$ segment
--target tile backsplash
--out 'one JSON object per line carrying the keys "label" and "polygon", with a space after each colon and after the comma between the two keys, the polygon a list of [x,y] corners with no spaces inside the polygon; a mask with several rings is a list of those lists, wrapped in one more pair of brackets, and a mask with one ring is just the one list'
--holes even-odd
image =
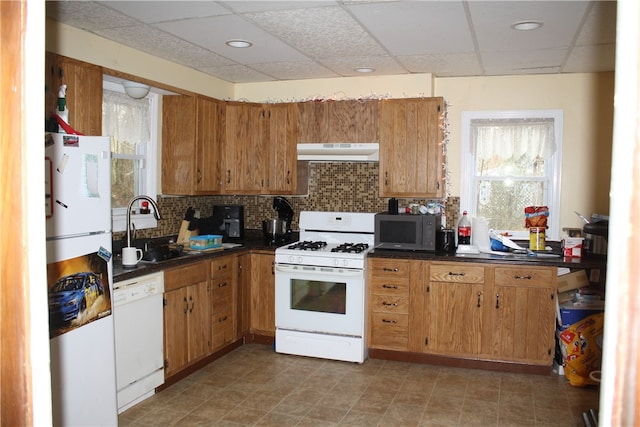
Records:
{"label": "tile backsplash", "polygon": [[[298,230],[298,213],[303,210],[359,212],[382,212],[387,210],[389,198],[381,198],[378,194],[379,163],[370,162],[310,162],[309,167],[308,194],[303,196],[285,196],[292,206],[295,213],[292,225],[293,230]],[[261,229],[263,220],[277,217],[277,212],[272,208],[273,196],[237,195],[223,196],[159,196],[158,203],[162,216],[157,228],[137,231],[138,237],[155,237],[177,235],[183,218],[188,206],[200,212],[201,217],[211,216],[213,205],[237,204],[245,206],[245,229]],[[411,203],[425,204],[429,201],[438,201],[443,204],[446,223],[450,229],[457,222],[460,206],[459,197],[450,197],[443,200],[437,199],[399,199],[399,206],[405,206]],[[115,233],[114,237],[118,238],[121,233]]]}

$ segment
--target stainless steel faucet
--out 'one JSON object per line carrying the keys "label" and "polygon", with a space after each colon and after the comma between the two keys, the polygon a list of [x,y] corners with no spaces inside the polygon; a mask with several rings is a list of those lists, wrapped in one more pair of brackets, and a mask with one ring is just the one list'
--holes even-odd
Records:
{"label": "stainless steel faucet", "polygon": [[127,247],[131,247],[131,213],[132,207],[135,202],[139,200],[147,200],[152,205],[154,213],[156,220],[160,220],[161,216],[157,205],[155,201],[149,197],[145,195],[141,195],[135,197],[130,200],[127,208],[126,215],[126,227]]}

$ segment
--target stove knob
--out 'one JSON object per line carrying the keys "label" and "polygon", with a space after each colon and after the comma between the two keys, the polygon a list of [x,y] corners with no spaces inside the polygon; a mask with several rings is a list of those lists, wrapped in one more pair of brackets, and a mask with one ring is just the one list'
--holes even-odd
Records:
{"label": "stove knob", "polygon": [[335,259],[334,258],[333,263],[335,266],[339,266],[339,259]]}
{"label": "stove knob", "polygon": [[301,256],[298,257],[298,262],[299,264],[303,264],[303,257]]}
{"label": "stove knob", "polygon": [[348,267],[349,262],[346,258],[344,261],[343,259],[343,266]]}
{"label": "stove knob", "polygon": [[288,258],[288,261],[291,263],[295,262],[294,261],[294,256],[290,255]]}

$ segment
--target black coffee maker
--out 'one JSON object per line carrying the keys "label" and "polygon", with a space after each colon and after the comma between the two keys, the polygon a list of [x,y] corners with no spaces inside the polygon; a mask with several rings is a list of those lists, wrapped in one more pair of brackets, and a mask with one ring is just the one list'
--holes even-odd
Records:
{"label": "black coffee maker", "polygon": [[212,219],[211,217],[213,228],[217,231],[213,234],[222,234],[224,242],[241,242],[244,238],[244,207],[241,205],[214,205],[213,208]]}

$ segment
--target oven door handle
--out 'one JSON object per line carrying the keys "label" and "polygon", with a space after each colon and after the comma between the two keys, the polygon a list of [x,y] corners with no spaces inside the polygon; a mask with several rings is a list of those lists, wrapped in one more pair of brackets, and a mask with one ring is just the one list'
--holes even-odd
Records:
{"label": "oven door handle", "polygon": [[354,277],[363,276],[363,270],[334,267],[305,266],[282,264],[276,264],[275,266],[276,272],[303,274],[314,274],[320,272],[330,272],[335,275]]}

